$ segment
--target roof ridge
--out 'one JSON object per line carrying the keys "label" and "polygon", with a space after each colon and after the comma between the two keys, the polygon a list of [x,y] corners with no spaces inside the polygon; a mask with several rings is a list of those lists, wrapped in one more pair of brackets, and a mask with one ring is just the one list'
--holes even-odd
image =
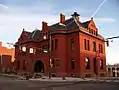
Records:
{"label": "roof ridge", "polygon": [[37,30],[35,30],[34,29],[33,34],[31,37],[32,39],[35,34]]}
{"label": "roof ridge", "polygon": [[76,19],[74,17],[74,20],[77,25],[78,27],[79,25]]}

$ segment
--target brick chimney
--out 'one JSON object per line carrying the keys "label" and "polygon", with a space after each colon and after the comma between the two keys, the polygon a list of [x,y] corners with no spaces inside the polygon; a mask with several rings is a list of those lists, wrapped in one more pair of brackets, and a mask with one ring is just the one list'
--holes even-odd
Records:
{"label": "brick chimney", "polygon": [[65,24],[65,14],[64,16],[61,12],[60,17],[60,23]]}
{"label": "brick chimney", "polygon": [[0,42],[0,48],[2,46],[2,42]]}
{"label": "brick chimney", "polygon": [[47,30],[48,25],[47,24],[47,23],[43,21],[42,24],[42,30]]}

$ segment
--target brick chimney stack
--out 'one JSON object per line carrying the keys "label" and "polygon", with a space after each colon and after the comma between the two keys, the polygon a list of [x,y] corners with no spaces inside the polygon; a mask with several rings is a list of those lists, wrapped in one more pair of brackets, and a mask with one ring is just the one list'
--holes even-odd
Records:
{"label": "brick chimney stack", "polygon": [[60,23],[65,24],[65,14],[64,16],[61,12],[60,17]]}
{"label": "brick chimney stack", "polygon": [[0,42],[0,48],[2,46],[2,42]]}
{"label": "brick chimney stack", "polygon": [[47,23],[43,21],[42,24],[42,30],[47,30],[48,25],[47,24]]}

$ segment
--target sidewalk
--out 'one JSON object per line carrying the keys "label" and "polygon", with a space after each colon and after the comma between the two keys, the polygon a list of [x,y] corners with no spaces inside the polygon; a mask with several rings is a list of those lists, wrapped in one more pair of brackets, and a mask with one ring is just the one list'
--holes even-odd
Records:
{"label": "sidewalk", "polygon": [[24,77],[23,76],[19,76],[14,74],[1,74],[0,72],[0,76],[2,76],[12,78],[24,79]]}
{"label": "sidewalk", "polygon": [[95,81],[95,79],[89,78],[82,79],[80,78],[67,77],[66,76],[64,81],[62,78],[63,77],[52,77],[50,80],[48,77],[45,77],[41,78],[33,78],[28,80],[37,81],[48,81],[61,82],[72,82],[85,81]]}
{"label": "sidewalk", "polygon": [[[51,77],[51,79],[48,78],[50,77],[45,76],[41,78],[31,78],[28,80],[35,81],[48,81],[61,82],[67,82],[65,81],[70,82],[84,81],[95,81],[95,79],[93,78],[83,78],[85,79],[71,77],[65,77],[65,80],[62,79],[62,77]],[[0,74],[0,76],[9,77],[10,78],[14,78],[18,79],[25,80],[25,77],[23,76],[21,76],[13,74]]]}

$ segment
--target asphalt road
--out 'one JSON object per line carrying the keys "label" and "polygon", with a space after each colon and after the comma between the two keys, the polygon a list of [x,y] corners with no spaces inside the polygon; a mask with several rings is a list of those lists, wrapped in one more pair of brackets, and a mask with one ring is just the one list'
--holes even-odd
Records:
{"label": "asphalt road", "polygon": [[43,82],[39,81],[34,81],[28,80],[30,81],[24,80],[19,80],[11,78],[7,78],[7,77],[0,76],[0,90],[119,90],[119,83],[114,82],[110,83],[104,83],[106,82],[101,83],[97,82],[99,83],[93,82],[94,83],[90,82],[77,82],[75,83],[71,82],[73,83],[69,82],[51,82],[41,81]]}

